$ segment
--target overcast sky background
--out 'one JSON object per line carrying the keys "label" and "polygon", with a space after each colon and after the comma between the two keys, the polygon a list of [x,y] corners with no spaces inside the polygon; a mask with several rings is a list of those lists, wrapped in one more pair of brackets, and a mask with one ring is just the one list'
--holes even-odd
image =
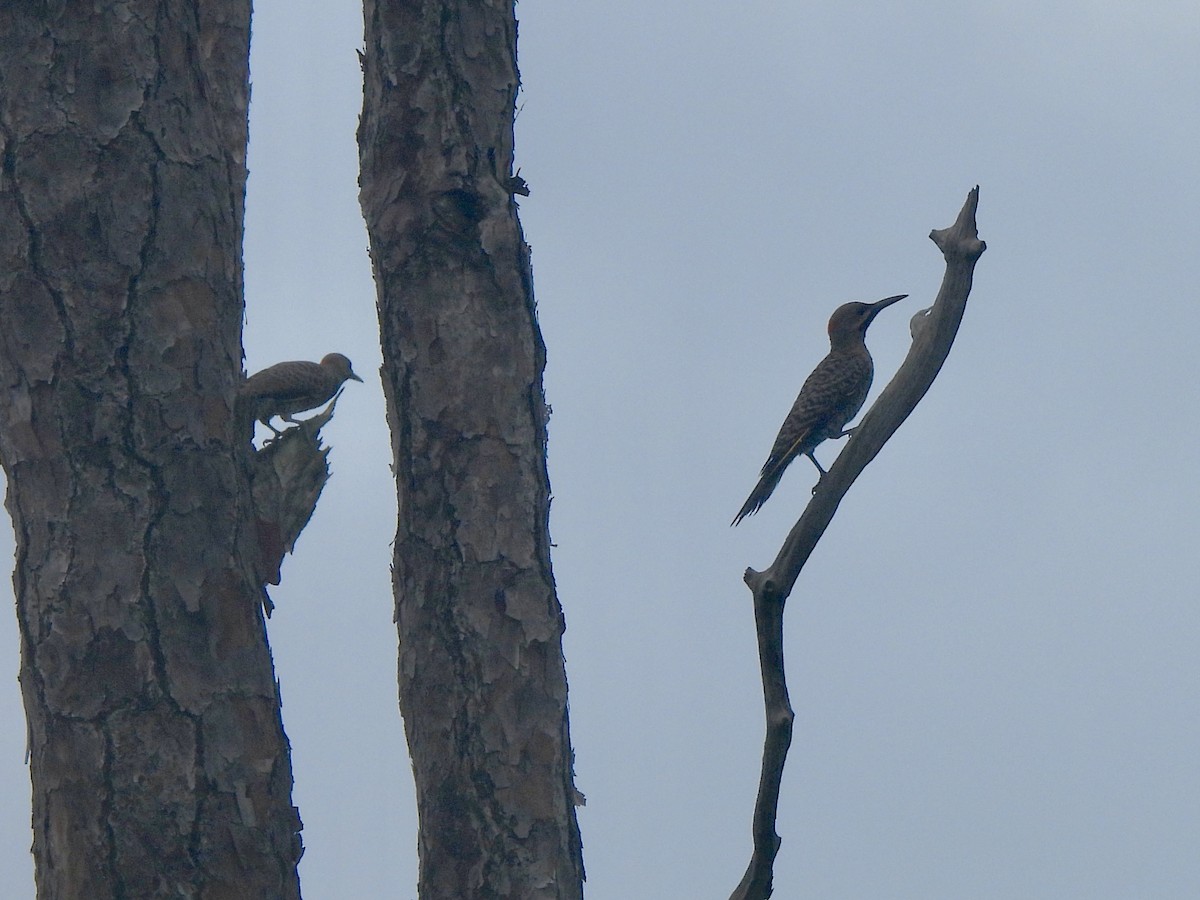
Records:
{"label": "overcast sky background", "polygon": [[[520,201],[547,348],[554,567],[569,628],[565,640],[590,899],[727,897],[745,869],[764,727],[751,606],[741,571],[767,565],[807,499],[814,472],[798,462],[760,514],[729,528],[803,379],[827,349],[824,324],[838,303],[910,293],[870,328],[878,392],[908,350],[908,318],[936,294],[944,265],[927,232],[951,225],[970,187],[980,184],[979,233],[988,243],[958,340],[931,392],[852,489],[797,584],[786,614],[787,665],[797,722],[780,804],[776,898],[845,898],[1200,898],[1200,393],[1197,389],[1200,99],[1200,11],[1193,0],[865,4],[526,1],[518,5],[522,78],[516,157],[533,195]],[[344,351],[368,383],[350,385],[329,428],[333,477],[276,590],[270,632],[305,829],[301,881],[308,900],[415,898],[415,818],[409,761],[397,709],[389,545],[396,527],[371,275],[356,191],[362,12],[352,0],[257,0],[246,248],[246,369]],[[0,857],[5,897],[33,896],[28,778],[14,616],[1,616]]]}

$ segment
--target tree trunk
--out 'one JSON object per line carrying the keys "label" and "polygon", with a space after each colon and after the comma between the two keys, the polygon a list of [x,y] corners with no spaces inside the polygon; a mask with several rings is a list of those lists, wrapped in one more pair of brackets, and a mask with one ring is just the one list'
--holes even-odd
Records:
{"label": "tree trunk", "polygon": [[360,131],[361,201],[369,232],[376,281],[399,510],[394,566],[400,698],[413,765],[419,808],[420,894],[421,898],[581,898],[582,856],[576,817],[561,638],[564,624],[551,573],[548,532],[549,489],[545,461],[547,408],[541,391],[545,354],[535,316],[529,260],[512,196],[523,184],[512,176],[514,104],[518,85],[514,4],[461,1],[386,3],[366,0],[365,103]]}
{"label": "tree trunk", "polygon": [[298,898],[299,821],[290,799],[291,770],[254,574],[247,474],[232,422],[232,400],[240,371],[241,263],[248,73],[248,0],[142,0],[101,4],[47,1],[2,4],[0,22],[0,447],[17,541],[15,589],[22,650],[20,679],[28,719],[36,876],[39,898]]}

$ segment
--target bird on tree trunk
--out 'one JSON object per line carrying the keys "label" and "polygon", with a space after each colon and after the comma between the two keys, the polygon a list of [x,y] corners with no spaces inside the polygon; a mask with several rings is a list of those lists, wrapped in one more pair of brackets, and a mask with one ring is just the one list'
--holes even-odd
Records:
{"label": "bird on tree trunk", "polygon": [[872,303],[850,302],[839,307],[830,318],[828,328],[831,350],[807,378],[781,428],[755,487],[731,524],[736,525],[746,516],[755,513],[770,496],[790,462],[800,454],[808,456],[823,477],[825,472],[814,455],[815,448],[826,439],[842,437],[850,433],[844,427],[862,407],[873,381],[873,362],[865,343],[865,332],[880,310],[908,296],[897,295]]}
{"label": "bird on tree trunk", "polygon": [[363,381],[352,369],[351,360],[339,353],[329,353],[318,363],[306,361],[288,361],[275,364],[249,377],[238,391],[239,406],[250,421],[257,420],[265,425],[278,436],[282,433],[273,427],[270,420],[277,416],[287,423],[295,423],[292,414],[315,408],[329,401],[347,380]]}

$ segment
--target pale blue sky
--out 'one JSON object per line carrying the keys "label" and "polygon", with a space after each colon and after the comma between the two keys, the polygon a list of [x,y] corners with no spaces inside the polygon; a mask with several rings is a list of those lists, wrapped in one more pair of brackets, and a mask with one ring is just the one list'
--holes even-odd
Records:
{"label": "pale blue sky", "polygon": [[[927,232],[951,224],[970,186],[981,185],[980,232],[988,244],[955,350],[928,396],[853,488],[797,585],[787,612],[787,662],[797,726],[780,804],[776,898],[953,900],[1187,898],[1200,896],[1200,547],[1197,380],[1200,21],[1194,2],[877,4],[857,9],[766,3],[524,3],[519,4],[522,78],[516,157],[533,195],[520,203],[547,347],[555,573],[568,624],[566,645],[589,899],[726,897],[746,866],[763,725],[751,606],[740,572],[768,564],[808,496],[812,466],[796,465],[759,515],[729,528],[803,379],[825,351],[824,321],[840,302],[910,293],[871,327],[879,391],[908,349],[908,316],[932,299],[944,268]],[[247,368],[344,351],[368,383],[350,385],[328,430],[334,476],[283,575],[270,628],[305,831],[302,885],[309,900],[415,897],[415,830],[410,769],[395,700],[395,636],[388,568],[395,517],[371,276],[356,191],[361,13],[353,1],[256,3],[247,245]],[[32,896],[28,792],[12,613],[0,620],[9,685],[0,691],[0,861],[14,896]]]}

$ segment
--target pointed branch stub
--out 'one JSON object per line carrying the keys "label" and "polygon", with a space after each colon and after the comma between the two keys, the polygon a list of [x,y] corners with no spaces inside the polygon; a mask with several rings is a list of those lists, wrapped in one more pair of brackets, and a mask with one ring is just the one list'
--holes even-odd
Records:
{"label": "pointed branch stub", "polygon": [[322,444],[319,431],[332,417],[337,400],[336,396],[326,409],[285,432],[254,455],[251,480],[259,547],[258,573],[262,584],[280,584],[280,567],[284,554],[292,552],[300,533],[310,520],[321,493],[330,476],[328,457],[331,448]]}

